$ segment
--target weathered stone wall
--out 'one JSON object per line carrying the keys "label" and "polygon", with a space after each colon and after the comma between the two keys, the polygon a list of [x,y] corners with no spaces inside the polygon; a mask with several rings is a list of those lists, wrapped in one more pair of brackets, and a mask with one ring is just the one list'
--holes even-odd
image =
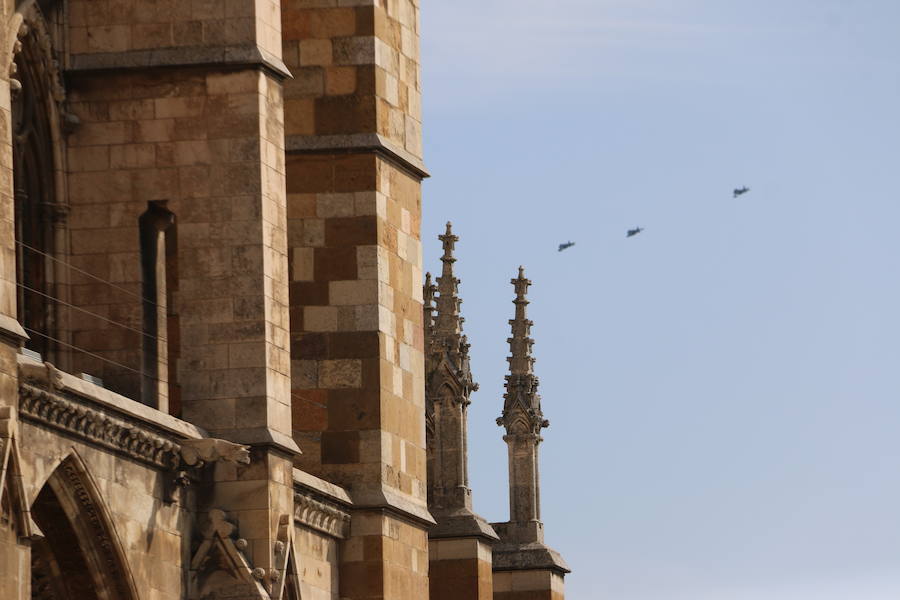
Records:
{"label": "weathered stone wall", "polygon": [[427,538],[424,526],[430,519],[426,510],[420,220],[421,153],[416,2],[368,0],[352,3],[302,0],[283,4],[284,57],[295,78],[285,83],[288,213],[288,244],[290,253],[293,434],[303,453],[296,465],[347,488],[355,503],[351,532],[341,554],[340,593],[345,598],[422,598],[427,596]]}
{"label": "weathered stone wall", "polygon": [[286,133],[289,137],[289,147],[319,147],[324,142],[307,136],[358,136],[368,133],[377,133],[413,156],[421,158],[421,96],[419,62],[418,0],[366,0],[350,3],[332,0],[284,2],[282,10],[284,45],[284,60],[294,77],[285,87]]}
{"label": "weathered stone wall", "polygon": [[338,568],[338,539],[299,525],[295,530],[295,548],[300,564],[302,598],[312,600],[339,600]]}
{"label": "weathered stone wall", "polygon": [[132,66],[157,59],[184,62],[218,62],[226,58],[251,60],[254,51],[278,58],[281,46],[279,0],[257,0],[184,2],[179,0],[70,0],[68,5],[71,61],[75,67],[116,66]]}
{"label": "weathered stone wall", "polygon": [[[258,70],[216,71],[189,69],[157,72],[80,77],[70,86],[70,107],[84,122],[69,139],[70,263],[118,286],[113,287],[72,271],[72,303],[136,329],[140,328],[140,265],[138,219],[150,201],[165,200],[177,219],[179,291],[176,309],[180,318],[184,376],[181,380],[188,412],[209,412],[213,405],[216,421],[204,423],[213,430],[235,429],[235,403],[222,400],[239,395],[253,396],[258,407],[242,413],[242,427],[286,428],[288,422],[286,272],[279,85]],[[135,369],[140,369],[140,334],[72,310],[73,344]],[[81,354],[76,356],[75,368],[116,380],[116,368]],[[118,370],[121,391],[135,395],[135,373]],[[272,411],[264,410],[270,399]]]}
{"label": "weathered stone wall", "polygon": [[493,597],[492,576],[492,554],[490,545],[479,539],[469,538],[465,539],[433,539],[429,541],[429,550],[430,570],[429,574],[430,588],[429,600],[455,600],[460,599],[489,600]]}
{"label": "weathered stone wall", "polygon": [[421,253],[418,232],[420,201],[417,181],[378,155],[366,154],[356,156],[332,155],[288,159],[289,237],[292,259],[292,321],[294,436],[304,453],[297,465],[348,488],[359,505],[386,503],[386,494],[406,505],[403,510],[424,511],[425,491],[423,344],[421,314]]}
{"label": "weathered stone wall", "polygon": [[[305,452],[300,465],[350,487],[382,481],[416,501],[424,501],[424,412],[420,288],[415,283],[422,272],[417,218],[420,207],[418,182],[374,154],[355,157],[332,156],[337,167],[318,173],[312,160],[289,160],[289,243],[292,249],[293,341],[294,433]],[[354,478],[365,471],[366,482]]]}
{"label": "weathered stone wall", "polygon": [[386,511],[354,511],[351,523],[351,537],[343,543],[340,569],[340,589],[342,598],[367,598],[422,599],[428,597],[428,570],[427,535],[419,525],[392,516]]}
{"label": "weathered stone wall", "polygon": [[[13,40],[8,37],[10,33],[6,25],[14,14],[14,0],[1,0],[0,5],[0,40],[0,135],[0,410],[15,410],[18,383],[16,357],[21,328],[16,319],[16,269],[14,225],[15,213],[13,191],[11,103],[9,69],[13,61]],[[27,546],[18,539],[18,533],[11,523],[0,523],[0,597],[17,599],[25,597],[30,585],[29,552]],[[10,514],[17,507],[6,501]],[[5,448],[8,440],[1,440],[0,444]],[[0,464],[0,469],[7,470],[7,464]],[[0,495],[5,495],[4,487],[0,487]]]}
{"label": "weathered stone wall", "polygon": [[[15,259],[13,187],[11,123],[11,106],[9,68],[13,61],[12,50],[13,40],[8,39],[7,27],[1,27],[0,32],[0,56],[3,66],[0,70],[0,317],[3,321],[0,327],[9,327],[8,319],[16,317]],[[13,0],[3,0],[0,4],[0,23],[8,23],[12,14],[14,5]],[[9,397],[4,394],[2,379],[0,381],[0,398]],[[0,379],[4,376],[4,372],[0,372]]]}
{"label": "weathered stone wall", "polygon": [[163,502],[163,479],[161,471],[113,454],[106,450],[72,440],[44,427],[23,422],[19,429],[19,440],[24,465],[23,477],[29,502],[33,502],[46,481],[61,462],[73,453],[83,462],[115,526],[115,534],[127,555],[128,563],[137,589],[146,591],[147,597],[162,600],[182,600],[183,584],[186,578],[185,568],[189,566],[192,518],[184,506]]}
{"label": "weathered stone wall", "polygon": [[[425,454],[420,181],[426,175],[422,162],[417,0],[68,0],[63,44],[57,51],[68,94],[59,126],[72,129],[54,140],[60,186],[56,257],[92,275],[69,271],[56,291],[75,306],[61,311],[59,337],[84,351],[59,353],[60,367],[101,376],[107,387],[136,400],[141,398],[141,251],[138,222],[150,202],[162,202],[175,215],[177,250],[165,267],[176,271],[167,334],[179,351],[159,379],[178,381],[173,410],[195,437],[210,435],[252,445],[249,464],[218,463],[205,469],[196,489],[175,504],[163,500],[164,470],[31,417],[13,428],[29,504],[61,461],[77,459],[109,518],[140,598],[167,600],[187,597],[187,567],[208,519],[237,532],[229,540],[256,572],[244,571],[241,590],[273,585],[284,554],[278,542],[293,517],[293,556],[299,565],[301,596],[315,600],[409,600],[459,598],[518,600],[562,597],[562,578],[553,573],[497,573],[491,590],[491,549],[483,539],[435,539],[429,545]],[[1,69],[0,82],[0,407],[18,405],[16,283],[8,69]],[[0,597],[25,598],[30,580],[28,543],[0,525]],[[311,506],[337,520],[325,526],[297,509],[308,492]],[[0,28],[0,53],[10,65],[13,40],[3,40],[11,28]],[[0,20],[9,22],[14,2],[0,0]],[[314,482],[295,465],[326,480]]]}
{"label": "weathered stone wall", "polygon": [[564,600],[564,581],[562,576],[549,570],[507,571],[494,573],[494,600]]}

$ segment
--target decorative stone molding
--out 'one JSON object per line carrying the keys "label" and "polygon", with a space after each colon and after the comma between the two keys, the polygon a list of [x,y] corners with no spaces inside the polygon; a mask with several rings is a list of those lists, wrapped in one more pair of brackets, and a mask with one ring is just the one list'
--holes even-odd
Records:
{"label": "decorative stone molding", "polygon": [[[66,94],[59,62],[54,51],[51,27],[36,0],[28,0],[20,5],[16,13],[11,20],[11,24],[15,29],[15,35],[11,55],[13,59],[22,49],[22,40],[32,33],[40,49],[44,72],[48,74],[49,91],[51,96],[58,106],[62,107],[66,98]],[[9,74],[11,78],[11,87],[14,93],[21,88],[21,84],[16,78],[16,68],[14,60],[9,67]],[[66,111],[60,110],[61,115]]]}
{"label": "decorative stone molding", "polygon": [[292,598],[304,598],[300,584],[302,577],[295,551],[293,518],[287,514],[282,514],[279,519],[277,539],[274,544],[273,551],[275,568],[270,570],[269,576],[270,588],[270,595],[272,600],[284,600]]}
{"label": "decorative stone molding", "polygon": [[191,560],[188,598],[192,600],[218,600],[227,598],[245,600],[270,600],[271,597],[265,587],[266,571],[260,567],[254,568],[243,553],[248,544],[246,540],[237,537],[237,528],[227,517],[226,513],[219,509],[211,509],[207,515],[207,519],[200,529],[203,540]]}
{"label": "decorative stone molding", "polygon": [[527,306],[529,302],[526,297],[527,291],[532,282],[525,277],[524,268],[520,266],[517,277],[511,280],[516,293],[515,303],[515,318],[509,321],[513,335],[507,340],[510,346],[510,355],[507,359],[510,366],[510,373],[506,377],[503,412],[496,421],[497,425],[505,427],[507,434],[504,438],[511,437],[527,438],[539,443],[541,430],[548,427],[550,423],[544,418],[538,393],[539,381],[533,370],[535,360],[532,354],[533,339],[529,336],[533,322],[527,318]]}
{"label": "decorative stone molding", "polygon": [[116,586],[116,598],[134,598],[133,591],[128,584],[130,577],[123,569],[121,560],[107,523],[100,511],[92,495],[86,486],[83,474],[74,461],[68,460],[61,463],[60,470],[79,508],[79,512],[86,526],[90,531],[97,543],[97,553],[102,561],[103,571]]}
{"label": "decorative stone molding", "polygon": [[[44,486],[31,505],[31,513],[45,538],[40,543],[55,556],[74,551],[79,552],[89,573],[70,574],[79,579],[80,585],[92,585],[95,589],[104,591],[103,597],[119,600],[135,600],[139,598],[126,553],[117,535],[113,520],[82,459],[73,451],[53,471]],[[59,527],[56,522],[60,517],[69,523],[67,527]],[[68,548],[64,544],[77,544],[78,548]],[[71,527],[71,534],[60,533]]]}
{"label": "decorative stone molding", "polygon": [[198,46],[165,48],[71,55],[67,73],[106,71],[111,70],[183,67],[210,65],[225,67],[258,67],[280,80],[292,77],[290,72],[280,58],[254,44],[240,45]]}
{"label": "decorative stone molding", "polygon": [[422,160],[386,137],[373,133],[359,133],[355,134],[321,135],[285,135],[285,149],[288,154],[334,154],[371,152],[376,154],[420,180],[430,176]]}
{"label": "decorative stone molding", "polygon": [[350,515],[336,506],[316,499],[309,495],[298,492],[294,494],[294,521],[316,530],[341,539],[345,538],[349,532]]}
{"label": "decorative stone molding", "polygon": [[99,409],[25,383],[20,385],[20,413],[23,419],[37,422],[65,432],[73,436],[121,453],[139,461],[165,469],[176,469],[181,461],[180,446],[178,442],[140,423],[127,421]]}

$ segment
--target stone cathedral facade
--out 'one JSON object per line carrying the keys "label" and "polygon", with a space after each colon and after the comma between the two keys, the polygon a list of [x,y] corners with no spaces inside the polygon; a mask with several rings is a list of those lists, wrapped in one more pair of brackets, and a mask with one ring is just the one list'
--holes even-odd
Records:
{"label": "stone cathedral facade", "polygon": [[440,277],[424,280],[420,235],[422,163],[418,0],[0,0],[0,410],[0,598],[14,600],[287,600],[562,599],[566,564],[543,540],[537,455],[544,421],[532,363],[524,272],[515,277],[509,375],[500,419],[509,449],[510,520],[491,524],[473,512],[467,472],[467,407],[474,389],[453,269],[455,236],[447,226]]}

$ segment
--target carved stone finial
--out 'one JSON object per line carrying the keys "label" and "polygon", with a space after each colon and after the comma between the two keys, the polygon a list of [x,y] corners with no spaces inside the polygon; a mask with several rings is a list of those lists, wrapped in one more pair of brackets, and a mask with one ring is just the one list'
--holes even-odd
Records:
{"label": "carved stone finial", "polygon": [[[453,253],[458,237],[452,233],[452,224],[448,221],[445,234],[438,236],[443,245],[442,266],[442,273],[437,279],[437,286],[431,284],[430,274],[426,276],[425,291],[426,333],[426,345],[429,356],[426,376],[429,380],[432,373],[446,357],[457,383],[453,387],[460,390],[466,401],[475,384],[472,380],[468,357],[469,345],[462,334],[464,319],[460,314],[461,300],[458,296],[458,287],[460,280],[455,277],[453,267],[456,260]],[[431,299],[435,298],[437,292],[435,308],[431,309]],[[433,313],[435,318],[428,321]]]}
{"label": "carved stone finial", "polygon": [[427,271],[423,291],[423,299],[424,327],[426,339],[431,339],[434,325],[434,314],[435,310],[434,301],[437,288],[432,281],[431,273]]}
{"label": "carved stone finial", "polygon": [[529,303],[526,296],[531,281],[525,277],[524,268],[520,265],[517,278],[510,279],[515,291],[515,316],[509,322],[512,334],[508,341],[511,355],[507,358],[511,372],[506,377],[503,413],[496,423],[506,427],[508,433],[523,433],[527,431],[536,434],[549,424],[543,417],[538,392],[539,380],[533,370],[535,360],[532,355],[533,340],[530,335],[533,322],[527,318],[527,307]]}
{"label": "carved stone finial", "polygon": [[449,339],[460,334],[462,327],[462,322],[460,318],[460,310],[461,300],[457,297],[459,281],[454,275],[453,266],[457,259],[452,255],[459,237],[452,233],[452,224],[448,221],[445,234],[438,236],[442,243],[443,248],[441,276],[437,277],[437,314],[435,324],[436,334],[444,337],[455,346],[459,339]]}

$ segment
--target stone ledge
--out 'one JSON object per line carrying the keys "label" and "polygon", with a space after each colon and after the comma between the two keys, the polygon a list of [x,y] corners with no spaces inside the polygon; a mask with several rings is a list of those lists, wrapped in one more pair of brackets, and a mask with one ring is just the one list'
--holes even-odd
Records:
{"label": "stone ledge", "polygon": [[227,430],[227,438],[229,441],[252,446],[269,446],[287,453],[292,456],[302,454],[300,448],[290,436],[267,427],[257,427],[255,428],[240,428]]}
{"label": "stone ledge", "polygon": [[425,505],[414,501],[383,485],[379,488],[372,490],[351,491],[350,494],[354,504],[353,508],[362,510],[371,509],[387,511],[426,528],[434,526],[436,522]]}
{"label": "stone ledge", "polygon": [[30,339],[25,331],[17,320],[11,316],[0,314],[0,337],[5,338],[11,341],[16,345],[18,345],[23,341]]}
{"label": "stone ledge", "polygon": [[429,530],[429,539],[466,538],[481,538],[491,544],[498,542],[500,538],[489,523],[481,517],[467,509],[462,509],[458,511],[445,513],[432,509],[432,515],[438,524]]}
{"label": "stone ledge", "polygon": [[20,383],[28,383],[52,392],[63,392],[71,394],[125,417],[146,423],[182,438],[197,439],[210,437],[206,431],[192,424],[77,377],[59,370],[49,363],[42,363],[20,353],[17,358]]}
{"label": "stone ledge", "polygon": [[305,488],[322,495],[338,503],[349,506],[353,504],[352,500],[344,488],[296,468],[293,468],[293,482],[296,487]]}
{"label": "stone ledge", "polygon": [[567,564],[558,552],[541,543],[521,544],[505,544],[501,543],[493,548],[493,571],[549,570],[561,575],[571,572]]}
{"label": "stone ledge", "polygon": [[281,59],[255,45],[240,45],[238,46],[202,46],[137,50],[120,52],[71,55],[65,73],[74,73],[113,70],[122,70],[164,67],[178,67],[212,65],[221,66],[258,66],[268,71],[278,78],[283,79],[293,77]]}
{"label": "stone ledge", "polygon": [[285,135],[285,150],[287,154],[316,154],[373,152],[380,155],[408,172],[418,179],[422,179],[430,177],[422,159],[418,157],[384,137],[375,133],[362,133],[358,134],[334,135]]}

